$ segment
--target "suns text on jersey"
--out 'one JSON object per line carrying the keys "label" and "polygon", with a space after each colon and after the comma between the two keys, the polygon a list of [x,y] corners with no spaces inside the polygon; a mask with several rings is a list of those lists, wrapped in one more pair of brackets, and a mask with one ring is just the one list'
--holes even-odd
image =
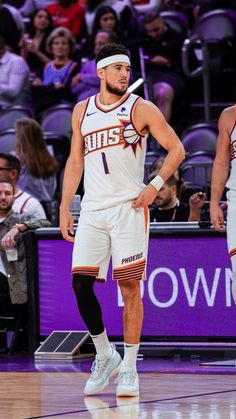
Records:
{"label": "suns text on jersey", "polygon": [[87,134],[84,138],[85,150],[85,155],[96,150],[103,149],[101,148],[117,145],[121,142],[121,136],[123,128],[122,126],[115,126],[117,127],[113,127],[106,129],[101,130]]}

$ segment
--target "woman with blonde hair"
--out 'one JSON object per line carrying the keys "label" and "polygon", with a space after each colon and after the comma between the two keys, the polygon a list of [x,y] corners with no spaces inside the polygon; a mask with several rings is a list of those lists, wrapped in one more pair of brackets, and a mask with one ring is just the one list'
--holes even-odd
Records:
{"label": "woman with blonde hair", "polygon": [[73,60],[72,57],[76,46],[75,41],[71,33],[67,28],[60,27],[53,30],[47,38],[46,49],[52,56],[52,60],[45,65],[38,74],[38,76],[32,83],[32,90],[36,114],[40,113],[51,106],[61,103],[75,103],[75,97],[72,93],[71,88],[71,82],[73,77],[78,73],[79,69],[78,63]]}
{"label": "woman with blonde hair", "polygon": [[56,188],[56,174],[59,168],[59,166],[56,160],[49,152],[46,145],[40,125],[34,119],[28,118],[22,118],[16,121],[16,153],[21,163],[22,167],[18,181],[17,186],[21,189],[29,193],[40,201],[50,201],[54,196]]}

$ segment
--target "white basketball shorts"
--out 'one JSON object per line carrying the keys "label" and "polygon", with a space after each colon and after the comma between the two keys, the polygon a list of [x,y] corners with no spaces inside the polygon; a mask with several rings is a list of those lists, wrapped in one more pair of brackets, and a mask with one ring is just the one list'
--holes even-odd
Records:
{"label": "white basketball shorts", "polygon": [[136,209],[132,208],[132,200],[116,206],[101,210],[82,212],[80,216],[74,242],[72,266],[72,273],[95,276],[98,281],[105,282],[110,258],[112,256],[113,280],[126,280],[133,279],[137,280],[146,279],[146,263],[148,246],[149,230],[149,212],[148,207]]}

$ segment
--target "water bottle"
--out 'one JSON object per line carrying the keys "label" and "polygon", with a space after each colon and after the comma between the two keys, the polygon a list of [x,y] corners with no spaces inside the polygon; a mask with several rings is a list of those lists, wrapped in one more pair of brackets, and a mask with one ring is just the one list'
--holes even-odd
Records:
{"label": "water bottle", "polygon": [[80,213],[81,198],[80,195],[76,194],[75,194],[73,199],[71,203],[70,210],[71,213],[73,217],[74,221],[74,226],[77,227],[78,223],[78,221]]}

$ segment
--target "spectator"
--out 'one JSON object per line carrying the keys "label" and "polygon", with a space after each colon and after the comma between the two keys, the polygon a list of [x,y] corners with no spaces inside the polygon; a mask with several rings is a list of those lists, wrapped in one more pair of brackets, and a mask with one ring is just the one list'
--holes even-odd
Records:
{"label": "spectator", "polygon": [[27,288],[26,265],[26,256],[21,232],[31,229],[36,229],[40,227],[49,227],[50,225],[49,221],[34,218],[26,214],[15,214],[12,210],[14,199],[14,185],[7,180],[0,180],[0,312],[2,315],[6,309],[14,309],[14,312],[25,311],[25,304],[27,301]]}
{"label": "spectator", "polygon": [[21,55],[27,62],[32,72],[38,72],[43,63],[44,64],[50,61],[51,58],[49,53],[46,50],[46,42],[48,36],[52,30],[52,21],[51,16],[46,10],[38,9],[31,18],[30,26],[28,33],[23,36],[21,42]]}
{"label": "spectator", "polygon": [[165,117],[169,122],[171,118],[173,102],[174,98],[179,98],[183,95],[184,89],[184,83],[181,76],[181,52],[183,41],[181,34],[180,34],[166,24],[159,14],[155,12],[150,12],[144,16],[143,22],[145,31],[144,37],[141,41],[144,52],[149,58],[147,61],[147,76],[153,86],[154,96],[154,100]]}
{"label": "spectator", "polygon": [[86,40],[81,51],[81,55],[84,57],[89,57],[90,59],[94,58],[94,54],[95,42],[96,33],[100,30],[111,31],[115,33],[120,41],[122,40],[121,30],[116,12],[109,6],[103,5],[97,9],[93,24],[92,33]]}
{"label": "spectator", "polygon": [[23,5],[20,9],[20,13],[24,16],[30,16],[40,9],[44,9],[48,6],[56,2],[54,1],[56,0],[25,0]]}
{"label": "spectator", "polygon": [[[172,175],[159,191],[154,203],[150,208],[150,221],[163,222],[168,222],[195,221],[199,221],[203,219],[202,214],[202,210],[205,203],[205,193],[201,192],[194,193],[189,199],[189,204],[180,201],[177,197],[177,179]],[[158,171],[150,173],[149,182],[158,174]]]}
{"label": "spectator", "polygon": [[49,61],[39,74],[39,77],[34,80],[32,84],[33,86],[32,91],[36,113],[39,113],[51,106],[61,102],[73,103],[75,99],[71,91],[71,81],[73,77],[78,71],[79,67],[77,63],[71,59],[75,48],[75,41],[68,29],[64,28],[57,28],[52,31],[47,40],[47,51],[52,54],[53,58],[50,62]]}
{"label": "spectator", "polygon": [[100,30],[111,31],[115,32],[118,38],[120,43],[124,44],[128,48],[133,46],[134,40],[136,34],[138,30],[138,25],[134,15],[132,13],[131,9],[126,9],[127,11],[123,17],[119,21],[118,15],[114,9],[109,5],[103,5],[99,7],[98,6],[95,16],[93,24],[92,33],[87,39],[84,44],[83,48],[81,52],[82,56],[85,56],[91,58],[94,52],[94,44],[96,33]]}
{"label": "spectator", "polygon": [[[77,102],[86,99],[86,98],[95,94],[99,92],[99,79],[97,75],[97,71],[96,67],[95,58],[90,60],[86,61],[84,65],[83,64],[81,70],[72,80],[72,89],[73,93],[77,95]],[[95,37],[94,56],[102,49],[104,45],[118,41],[116,34],[112,31],[99,30]]]}
{"label": "spectator", "polygon": [[77,0],[58,0],[57,2],[52,4],[47,7],[47,11],[49,12],[52,17],[54,27],[64,27],[70,30],[75,39],[78,40],[83,24],[84,20],[85,8],[81,7]]}
{"label": "spectator", "polygon": [[[174,174],[174,178],[175,177],[177,181],[176,185],[177,189],[177,197],[180,201],[184,201],[185,202],[187,197],[187,203],[188,201],[190,196],[188,192],[188,189],[186,185],[183,180],[181,167],[179,167]],[[150,169],[150,177],[153,172],[159,172],[164,162],[165,158],[164,157],[160,157],[162,158],[157,159],[152,165]],[[193,194],[193,193],[194,192],[190,193]]]}
{"label": "spectator", "polygon": [[14,212],[19,214],[26,213],[29,215],[39,219],[46,219],[46,215],[44,210],[42,206],[39,201],[26,192],[20,189],[16,186],[20,173],[21,169],[21,165],[19,159],[15,156],[11,154],[4,153],[0,153],[0,182],[2,179],[6,179],[12,183],[14,187],[15,193],[14,200],[12,208]]}
{"label": "spectator", "polygon": [[35,120],[28,118],[21,118],[16,123],[16,153],[21,163],[22,167],[19,178],[18,179],[17,186],[30,194],[40,201],[50,201],[53,199],[56,189],[56,176],[59,166],[55,158],[51,155],[47,149],[40,125]]}
{"label": "spectator", "polygon": [[16,8],[8,4],[3,0],[0,3],[0,35],[5,39],[7,47],[10,51],[18,53],[19,51],[19,43],[21,38],[24,31],[24,24],[21,16],[19,12]]}
{"label": "spectator", "polygon": [[88,35],[92,35],[94,22],[95,17],[98,9],[102,6],[109,6],[113,8],[116,12],[117,16],[119,20],[123,21],[123,17],[126,18],[127,10],[129,14],[129,12],[131,5],[131,4],[129,0],[88,0],[87,3],[85,17],[85,21],[87,33]]}
{"label": "spectator", "polygon": [[29,79],[29,68],[27,64],[23,58],[13,53],[6,50],[6,44],[4,38],[0,36],[0,102],[0,107],[6,107],[16,105],[21,105],[27,107],[31,106],[31,100]]}

